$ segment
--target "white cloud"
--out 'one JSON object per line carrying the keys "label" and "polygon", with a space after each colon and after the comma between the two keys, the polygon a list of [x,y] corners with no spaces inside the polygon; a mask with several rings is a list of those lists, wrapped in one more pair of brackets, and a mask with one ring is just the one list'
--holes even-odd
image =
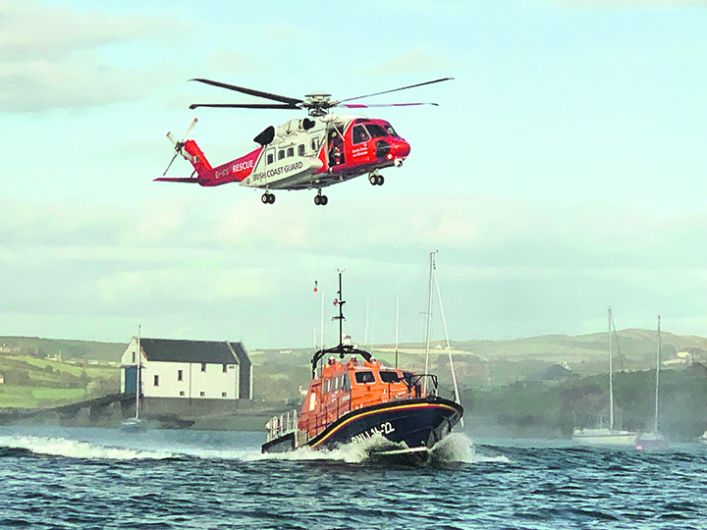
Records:
{"label": "white cloud", "polygon": [[152,69],[137,70],[119,66],[99,55],[98,50],[106,46],[134,42],[140,39],[155,40],[171,39],[172,31],[182,28],[183,24],[174,20],[166,20],[143,16],[117,16],[98,11],[79,11],[63,6],[49,5],[31,1],[21,3],[0,0],[0,111],[22,112],[58,108],[91,106],[134,99],[149,94],[156,83],[164,82],[166,76]]}

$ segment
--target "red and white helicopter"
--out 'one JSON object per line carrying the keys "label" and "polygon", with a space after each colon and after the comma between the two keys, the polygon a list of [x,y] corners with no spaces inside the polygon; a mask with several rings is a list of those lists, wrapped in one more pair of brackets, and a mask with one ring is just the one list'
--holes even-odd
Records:
{"label": "red and white helicopter", "polygon": [[[402,107],[422,105],[438,105],[434,103],[359,104],[350,101],[446,81],[452,78],[442,78],[385,91],[334,101],[329,93],[315,93],[306,95],[304,100],[293,98],[210,80],[198,78],[194,81],[267,99],[276,103],[254,104],[191,104],[190,109],[201,107],[259,109],[308,110],[309,118],[290,120],[279,126],[269,126],[253,139],[260,146],[247,154],[216,167],[211,165],[195,141],[187,138],[197,121],[193,120],[182,140],[178,140],[168,131],[167,136],[174,146],[175,154],[161,177],[155,181],[189,183],[210,187],[236,182],[243,186],[263,189],[262,202],[269,205],[275,202],[274,190],[316,189],[315,205],[327,205],[328,199],[321,189],[367,173],[371,185],[382,185],[385,181],[380,169],[393,166],[400,167],[410,152],[410,146],[387,121],[356,116],[333,115],[328,112],[333,107],[355,109],[375,107]],[[190,178],[165,176],[178,155],[190,162],[194,169]]]}

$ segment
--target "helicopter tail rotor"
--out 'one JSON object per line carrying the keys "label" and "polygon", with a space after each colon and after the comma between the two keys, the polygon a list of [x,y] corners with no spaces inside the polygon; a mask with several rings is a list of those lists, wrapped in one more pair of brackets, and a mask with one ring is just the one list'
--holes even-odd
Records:
{"label": "helicopter tail rotor", "polygon": [[[194,140],[187,138],[199,120],[194,118],[186,130],[181,140],[178,140],[171,131],[166,133],[166,137],[174,145],[174,154],[162,175],[165,177],[176,158],[180,156],[192,164],[194,170],[191,177],[187,179],[177,179],[178,182],[195,181],[200,177],[212,170],[212,168],[205,156]],[[159,180],[175,180],[173,179],[156,179]],[[197,179],[192,178],[196,173]]]}

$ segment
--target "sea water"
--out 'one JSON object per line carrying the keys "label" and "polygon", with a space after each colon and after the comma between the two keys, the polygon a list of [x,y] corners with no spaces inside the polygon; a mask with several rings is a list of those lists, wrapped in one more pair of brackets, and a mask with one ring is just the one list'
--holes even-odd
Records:
{"label": "sea water", "polygon": [[133,435],[110,429],[88,429],[0,427],[0,528],[302,528],[494,528],[657,528],[707,528],[707,445],[687,444],[656,453],[575,447],[569,442],[514,441],[510,440],[480,441],[463,434],[453,434],[436,451],[432,465],[422,468],[397,467],[366,459],[374,441],[345,447],[329,452],[305,450],[285,455],[261,455],[259,449],[263,433],[241,433],[158,430]]}

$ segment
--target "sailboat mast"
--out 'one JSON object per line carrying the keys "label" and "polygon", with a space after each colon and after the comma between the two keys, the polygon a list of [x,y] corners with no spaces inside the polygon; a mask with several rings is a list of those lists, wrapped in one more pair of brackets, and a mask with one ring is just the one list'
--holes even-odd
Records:
{"label": "sailboat mast", "polygon": [[[434,281],[437,293],[439,307],[444,329],[447,351],[453,385],[455,402],[461,404],[457,380],[453,359],[451,351],[451,347],[446,319],[442,301],[441,293],[439,285],[436,267],[434,271]],[[463,418],[460,418],[460,424],[463,428],[464,426]]]}
{"label": "sailboat mast", "polygon": [[612,322],[612,308],[608,307],[608,331],[609,353],[609,407],[610,423],[609,427],[612,431],[614,428],[614,405],[613,382],[613,357]]}
{"label": "sailboat mast", "polygon": [[658,326],[657,330],[658,342],[657,354],[656,373],[655,401],[655,411],[654,432],[658,432],[659,403],[659,389],[660,373],[661,351],[662,346],[661,327],[661,318],[659,314],[658,319]]}
{"label": "sailboat mast", "polygon": [[141,346],[140,342],[141,334],[141,325],[138,326],[137,345],[137,354],[136,358],[137,362],[137,369],[136,392],[135,415],[135,419],[139,419],[139,406],[140,402],[141,382]]}
{"label": "sailboat mast", "polygon": [[[431,322],[432,298],[432,285],[434,265],[434,258],[436,251],[429,252],[429,271],[428,294],[428,298],[426,330],[425,357],[424,374],[428,374],[429,360],[429,348],[430,344]],[[425,377],[423,384],[423,391],[426,396],[427,390],[427,377]]]}

